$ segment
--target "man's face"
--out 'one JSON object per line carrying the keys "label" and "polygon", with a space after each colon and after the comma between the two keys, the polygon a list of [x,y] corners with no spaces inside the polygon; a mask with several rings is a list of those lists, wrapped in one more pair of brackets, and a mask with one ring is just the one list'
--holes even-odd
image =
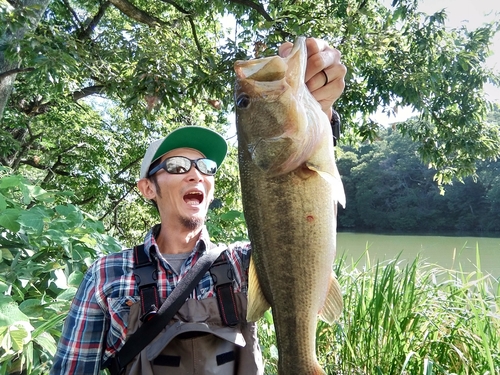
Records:
{"label": "man's face", "polygon": [[[196,229],[204,224],[205,219],[209,205],[213,198],[214,188],[214,176],[209,176],[201,173],[193,165],[190,170],[184,174],[171,174],[162,169],[155,173],[157,184],[152,184],[155,197],[153,198],[156,202],[163,222],[168,225],[169,222],[180,221],[187,229]],[[204,157],[201,153],[196,150],[187,148],[181,148],[170,151],[161,157],[161,161],[173,156],[183,156],[193,160]]]}

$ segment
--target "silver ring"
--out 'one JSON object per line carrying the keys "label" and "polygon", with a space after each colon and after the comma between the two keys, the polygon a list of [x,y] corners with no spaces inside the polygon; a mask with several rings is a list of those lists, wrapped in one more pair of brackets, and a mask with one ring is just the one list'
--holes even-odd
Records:
{"label": "silver ring", "polygon": [[325,70],[320,71],[324,74],[325,78],[325,82],[323,86],[322,87],[326,86],[329,82],[329,79],[327,73],[326,74]]}

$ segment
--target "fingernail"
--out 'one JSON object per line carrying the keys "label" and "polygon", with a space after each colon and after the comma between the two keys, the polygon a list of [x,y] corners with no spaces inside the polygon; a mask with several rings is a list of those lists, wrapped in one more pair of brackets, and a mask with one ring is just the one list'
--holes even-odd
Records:
{"label": "fingernail", "polygon": [[282,57],[287,57],[290,53],[292,49],[292,47],[287,47],[289,48],[285,48],[282,52]]}

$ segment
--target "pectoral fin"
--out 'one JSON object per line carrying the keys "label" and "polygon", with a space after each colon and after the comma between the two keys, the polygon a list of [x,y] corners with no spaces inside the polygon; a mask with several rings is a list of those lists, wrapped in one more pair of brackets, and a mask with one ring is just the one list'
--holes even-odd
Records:
{"label": "pectoral fin", "polygon": [[318,168],[311,163],[306,163],[306,167],[311,170],[317,173],[324,179],[330,183],[334,187],[335,197],[336,201],[342,205],[345,209],[346,200],[344,188],[336,165],[335,164],[333,169],[334,173],[332,174],[328,172],[323,171]]}
{"label": "pectoral fin", "polygon": [[250,259],[248,290],[247,321],[254,322],[261,318],[264,314],[270,307],[269,303],[265,298],[258,280],[253,258]]}
{"label": "pectoral fin", "polygon": [[319,314],[320,318],[327,323],[332,324],[339,318],[342,312],[343,306],[343,300],[341,291],[340,286],[338,282],[334,273],[332,272],[330,279],[330,284],[329,291],[322,309]]}

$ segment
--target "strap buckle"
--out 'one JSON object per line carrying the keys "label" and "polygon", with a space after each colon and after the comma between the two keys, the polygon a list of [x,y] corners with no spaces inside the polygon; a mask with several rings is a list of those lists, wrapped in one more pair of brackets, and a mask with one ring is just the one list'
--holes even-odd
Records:
{"label": "strap buckle", "polygon": [[147,311],[140,317],[140,321],[144,323],[150,320],[157,314],[158,310],[157,306],[155,305],[151,305],[148,311]]}
{"label": "strap buckle", "polygon": [[141,288],[146,287],[157,284],[157,270],[149,263],[142,265],[136,265],[134,269],[134,274],[137,283]]}
{"label": "strap buckle", "polygon": [[227,261],[221,263],[213,266],[209,270],[213,280],[216,287],[231,283],[234,279],[234,276],[232,268]]}

